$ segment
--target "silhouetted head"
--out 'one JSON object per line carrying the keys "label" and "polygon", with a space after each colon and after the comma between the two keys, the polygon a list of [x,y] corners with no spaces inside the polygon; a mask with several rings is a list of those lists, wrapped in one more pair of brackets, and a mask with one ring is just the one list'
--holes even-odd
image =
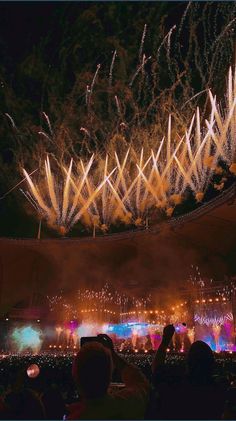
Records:
{"label": "silhouetted head", "polygon": [[82,346],[74,362],[73,369],[73,376],[78,386],[80,392],[85,398],[90,399],[95,399],[104,396],[107,392],[108,387],[110,383],[112,374],[112,361],[111,354],[110,350],[106,348],[101,344],[97,342],[93,342],[91,343],[87,343]]}
{"label": "silhouetted head", "polygon": [[45,419],[45,414],[44,407],[40,400],[32,390],[28,389],[24,389],[18,392],[12,392],[7,395],[5,399],[5,402],[10,411],[12,415],[12,419],[33,420],[40,420]]}
{"label": "silhouetted head", "polygon": [[64,415],[66,411],[65,404],[63,398],[61,394],[57,388],[51,387],[42,394],[41,400],[43,404],[45,409],[46,419],[51,420],[62,420]]}
{"label": "silhouetted head", "polygon": [[211,349],[205,342],[201,341],[195,341],[191,346],[188,355],[187,360],[188,368],[190,376],[197,378],[207,378],[211,376],[214,365],[214,357],[213,353]]}

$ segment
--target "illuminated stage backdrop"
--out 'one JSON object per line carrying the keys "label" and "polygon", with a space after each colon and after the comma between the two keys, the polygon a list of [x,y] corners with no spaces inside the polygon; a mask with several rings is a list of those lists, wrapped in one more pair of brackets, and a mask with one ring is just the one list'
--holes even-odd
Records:
{"label": "illuminated stage backdrop", "polygon": [[232,306],[232,302],[224,298],[215,298],[213,299],[209,298],[196,301],[194,311],[195,335],[195,340],[202,340],[209,344],[212,349],[218,352],[224,350],[233,350],[234,346],[234,324]]}

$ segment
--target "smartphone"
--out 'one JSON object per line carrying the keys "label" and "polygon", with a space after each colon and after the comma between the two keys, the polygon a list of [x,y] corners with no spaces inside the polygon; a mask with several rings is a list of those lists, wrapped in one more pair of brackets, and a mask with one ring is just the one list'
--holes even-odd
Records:
{"label": "smartphone", "polygon": [[88,337],[81,337],[80,342],[80,346],[82,347],[85,343],[94,342],[100,342],[101,344],[101,341],[99,337],[97,336],[92,336]]}

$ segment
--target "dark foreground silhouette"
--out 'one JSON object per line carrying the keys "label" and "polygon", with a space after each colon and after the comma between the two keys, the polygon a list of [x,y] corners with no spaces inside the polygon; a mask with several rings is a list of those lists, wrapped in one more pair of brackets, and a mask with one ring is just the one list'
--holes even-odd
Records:
{"label": "dark foreground silhouette", "polygon": [[[133,361],[139,362],[139,367],[130,363],[131,357],[123,358],[115,352],[112,340],[106,335],[99,335],[97,340],[83,345],[75,358],[71,369],[69,360],[57,358],[44,357],[51,369],[41,367],[41,373],[35,378],[28,379],[25,368],[21,364],[24,358],[18,360],[19,370],[14,371],[11,362],[6,365],[0,386],[0,419],[23,419],[27,420],[56,419],[169,419],[236,419],[236,392],[232,385],[229,376],[224,376],[225,366],[221,366],[221,376],[215,374],[215,357],[209,346],[201,341],[197,341],[191,345],[185,364],[169,359],[173,364],[168,364],[167,350],[175,330],[173,325],[169,325],[164,328],[162,340],[152,362],[152,373],[148,362],[152,359],[152,355],[133,356]],[[112,384],[112,377],[122,383]],[[62,367],[61,376],[57,373]],[[63,368],[66,360],[68,364]]]}

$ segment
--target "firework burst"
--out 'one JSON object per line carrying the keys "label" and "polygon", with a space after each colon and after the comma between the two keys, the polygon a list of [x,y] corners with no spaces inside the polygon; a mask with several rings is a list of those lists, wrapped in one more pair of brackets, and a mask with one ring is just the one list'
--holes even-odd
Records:
{"label": "firework burst", "polygon": [[[231,69],[229,71],[226,105],[222,112],[213,95],[209,90],[209,98],[211,105],[210,117],[203,127],[200,122],[200,113],[198,107],[188,127],[184,128],[181,136],[172,130],[172,117],[169,115],[167,135],[160,139],[156,139],[144,137],[143,147],[138,151],[132,144],[123,154],[115,151],[113,147],[105,157],[92,155],[87,162],[78,157],[71,159],[68,165],[54,160],[53,167],[48,155],[45,160],[44,170],[39,173],[38,182],[34,173],[34,180],[24,168],[24,176],[28,184],[29,190],[25,195],[30,202],[37,210],[41,218],[45,218],[49,226],[54,228],[64,235],[79,221],[87,227],[101,230],[106,233],[112,224],[121,223],[127,225],[144,226],[146,218],[151,212],[164,213],[171,218],[175,207],[184,200],[187,189],[191,189],[195,196],[197,202],[201,202],[214,174],[224,173],[219,164],[220,160],[226,163],[231,173],[236,174],[236,151],[234,142],[236,122],[236,78]],[[224,176],[219,184],[213,186],[218,190],[222,190],[225,180]]]}

